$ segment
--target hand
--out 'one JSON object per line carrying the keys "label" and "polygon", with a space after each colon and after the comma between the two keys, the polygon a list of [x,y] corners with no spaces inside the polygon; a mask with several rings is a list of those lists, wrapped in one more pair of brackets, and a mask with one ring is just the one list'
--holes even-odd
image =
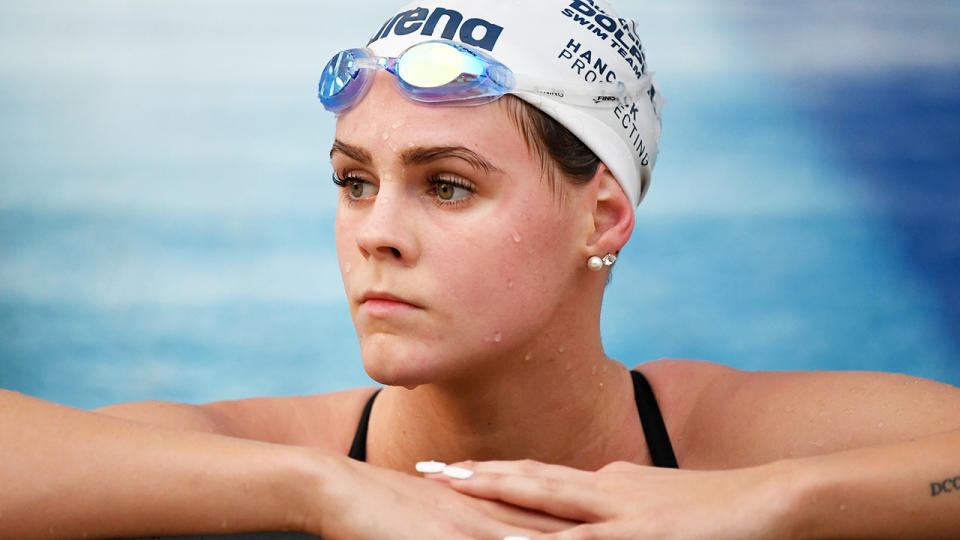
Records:
{"label": "hand", "polygon": [[725,471],[696,471],[654,468],[623,462],[612,463],[595,472],[590,472],[531,461],[503,461],[499,462],[463,462],[455,465],[475,472],[471,478],[460,480],[434,474],[429,478],[447,483],[459,492],[480,498],[507,503],[584,524],[549,534],[535,535],[530,538],[565,540],[593,538],[615,539],[672,538],[709,538],[713,539],[782,538],[790,536],[789,526],[779,516],[782,508],[771,468],[763,467]]}
{"label": "hand", "polygon": [[574,525],[569,521],[516,507],[502,502],[480,499],[461,494],[444,484],[355,461],[347,461],[331,476],[321,490],[325,494],[315,507],[320,516],[308,520],[307,530],[330,540],[361,538],[422,539],[428,538],[501,540],[508,535],[534,536],[542,532],[559,530]]}

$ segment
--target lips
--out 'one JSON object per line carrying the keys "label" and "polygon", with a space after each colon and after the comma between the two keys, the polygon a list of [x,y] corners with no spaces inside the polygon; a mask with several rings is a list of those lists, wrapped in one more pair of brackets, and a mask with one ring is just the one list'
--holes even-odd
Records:
{"label": "lips", "polygon": [[407,306],[415,308],[423,307],[407,299],[387,292],[379,291],[368,291],[362,295],[360,303],[364,305],[390,306],[389,305]]}

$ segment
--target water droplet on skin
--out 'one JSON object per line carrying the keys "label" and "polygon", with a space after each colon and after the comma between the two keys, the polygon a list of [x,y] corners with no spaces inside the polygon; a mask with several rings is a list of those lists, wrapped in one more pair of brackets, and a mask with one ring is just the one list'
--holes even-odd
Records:
{"label": "water droplet on skin", "polygon": [[602,390],[604,389],[604,383],[600,383],[599,385],[599,389]]}
{"label": "water droplet on skin", "polygon": [[507,287],[508,285],[508,289],[512,289],[513,287],[513,282],[512,280],[508,280]]}
{"label": "water droplet on skin", "polygon": [[398,120],[391,125],[391,128],[396,129],[402,126],[402,121]]}
{"label": "water droplet on skin", "polygon": [[592,372],[591,374],[595,376],[597,372],[597,367],[595,366],[592,367]]}
{"label": "water droplet on skin", "polygon": [[567,370],[571,370],[572,368],[572,362],[570,361],[568,361],[565,366],[566,371]]}
{"label": "water droplet on skin", "polygon": [[560,346],[558,349],[558,353],[563,354],[565,350],[565,348],[564,346]]}
{"label": "water droplet on skin", "polygon": [[877,428],[880,429],[884,427],[884,423],[883,422],[879,422],[877,425]]}
{"label": "water droplet on skin", "polygon": [[493,341],[496,343],[500,343],[501,339],[502,339],[502,335],[500,331],[497,331],[493,336]]}
{"label": "water droplet on skin", "polygon": [[351,270],[352,267],[350,262],[346,262],[344,265],[344,273],[345,273],[349,274]]}
{"label": "water droplet on skin", "polygon": [[388,140],[390,136],[389,132],[385,131],[382,134],[382,140],[386,141],[387,140]]}
{"label": "water droplet on skin", "polygon": [[524,359],[525,361],[529,361],[532,360],[533,356],[531,352],[530,354],[529,352],[525,355]]}
{"label": "water droplet on skin", "polygon": [[520,234],[518,232],[514,231],[512,235],[513,239],[515,243],[519,243],[522,239]]}

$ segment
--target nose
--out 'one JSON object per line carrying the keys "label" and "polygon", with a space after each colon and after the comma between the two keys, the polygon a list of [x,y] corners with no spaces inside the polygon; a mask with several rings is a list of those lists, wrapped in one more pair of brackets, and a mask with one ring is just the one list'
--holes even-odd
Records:
{"label": "nose", "polygon": [[411,226],[411,208],[405,209],[401,197],[381,191],[359,226],[356,235],[357,246],[364,258],[397,263],[404,266],[412,266],[419,256],[419,246]]}

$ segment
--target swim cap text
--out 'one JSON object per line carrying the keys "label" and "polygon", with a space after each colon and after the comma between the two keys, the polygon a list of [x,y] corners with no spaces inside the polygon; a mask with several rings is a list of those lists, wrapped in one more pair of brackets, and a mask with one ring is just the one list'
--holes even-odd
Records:
{"label": "swim cap text", "polygon": [[470,18],[466,20],[459,11],[438,7],[431,11],[425,8],[418,7],[413,9],[401,12],[386,21],[367,43],[368,45],[379,39],[386,37],[392,33],[399,36],[411,34],[419,30],[421,35],[434,36],[442,20],[445,20],[439,37],[444,39],[453,40],[459,39],[462,43],[490,51],[492,51],[504,28],[482,18]]}
{"label": "swim cap text", "polygon": [[635,76],[639,79],[645,74],[647,69],[645,56],[640,39],[637,35],[634,21],[622,18],[615,18],[609,15],[592,0],[573,0],[568,7],[563,9],[561,13],[588,30],[601,39],[609,42],[611,48],[623,57],[634,72]]}

